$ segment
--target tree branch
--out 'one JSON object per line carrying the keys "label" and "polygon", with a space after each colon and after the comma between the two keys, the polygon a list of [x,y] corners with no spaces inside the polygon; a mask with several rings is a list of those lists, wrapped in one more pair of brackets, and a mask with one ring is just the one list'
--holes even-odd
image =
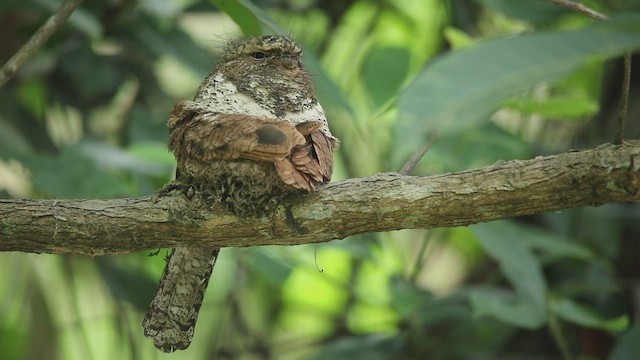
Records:
{"label": "tree branch", "polygon": [[66,0],[58,9],[36,32],[23,47],[14,54],[0,70],[0,87],[7,83],[23,64],[62,26],[73,12],[80,4],[84,0]]}
{"label": "tree branch", "polygon": [[108,255],[176,245],[211,246],[228,247],[285,244],[292,245],[327,241],[361,233],[416,228],[451,227],[570,208],[640,200],[640,141],[627,141],[622,145],[604,145],[597,148],[522,161],[500,162],[491,166],[463,172],[421,177],[405,176],[393,173],[378,174],[372,177],[351,179],[328,185],[318,192],[288,201],[296,221],[304,230],[300,232],[287,223],[284,208],[271,218],[243,219],[230,215],[217,204],[209,207],[193,204],[182,195],[172,193],[167,196],[101,200],[24,200],[0,199],[0,251],[15,251],[89,255]]}

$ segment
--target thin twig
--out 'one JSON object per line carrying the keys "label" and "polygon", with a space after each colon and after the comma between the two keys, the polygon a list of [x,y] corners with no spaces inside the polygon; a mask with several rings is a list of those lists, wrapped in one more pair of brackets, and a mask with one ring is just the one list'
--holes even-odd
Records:
{"label": "thin twig", "polygon": [[24,63],[63,25],[74,10],[78,7],[82,0],[67,0],[57,10],[36,32],[23,47],[14,54],[0,70],[0,87],[7,83]]}
{"label": "thin twig", "polygon": [[318,249],[318,245],[316,245],[314,252],[314,260],[316,268],[320,274],[324,272],[323,268],[320,268],[318,264],[317,255]]}
{"label": "thin twig", "polygon": [[[618,128],[614,140],[614,144],[618,145],[622,144],[624,137],[624,131],[625,123],[628,111],[628,104],[630,88],[631,72],[631,53],[627,52],[624,56],[623,67],[623,77],[621,95],[621,100],[618,115]],[[596,20],[607,20],[609,17],[586,6],[570,0],[549,0],[552,2],[559,5],[582,13]]]}
{"label": "thin twig", "polygon": [[623,67],[623,78],[621,94],[621,99],[619,111],[618,116],[618,129],[614,139],[614,144],[618,145],[622,144],[624,137],[624,133],[625,121],[627,116],[628,110],[628,102],[630,90],[631,72],[631,53],[627,52],[624,56]]}
{"label": "thin twig", "polygon": [[570,360],[574,359],[569,345],[566,337],[562,330],[561,324],[556,315],[551,309],[548,313],[548,319],[547,326],[558,349],[562,355],[563,360]]}
{"label": "thin twig", "polygon": [[608,16],[598,12],[582,4],[569,0],[549,0],[552,2],[563,7],[580,12],[591,18],[598,20],[604,20],[608,19]]}
{"label": "thin twig", "polygon": [[399,174],[404,175],[408,175],[416,166],[419,161],[420,161],[435,142],[437,136],[435,132],[429,140],[427,144],[411,156],[403,166],[399,172]]}

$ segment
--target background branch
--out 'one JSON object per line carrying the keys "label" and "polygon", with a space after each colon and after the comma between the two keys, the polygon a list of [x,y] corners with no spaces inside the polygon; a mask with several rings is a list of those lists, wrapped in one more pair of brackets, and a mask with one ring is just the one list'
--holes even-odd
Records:
{"label": "background branch", "polygon": [[57,10],[34,34],[24,46],[14,54],[0,70],[0,87],[7,83],[23,64],[55,33],[66,21],[73,12],[80,4],[84,0],[67,0]]}
{"label": "background branch", "polygon": [[624,139],[624,133],[625,123],[628,112],[628,105],[630,93],[631,73],[631,63],[632,61],[631,52],[626,52],[623,58],[623,77],[622,82],[621,97],[618,114],[617,121],[618,119],[618,126],[616,134],[614,140],[614,144],[621,144]]}
{"label": "background branch", "polygon": [[311,243],[343,238],[354,234],[414,228],[451,227],[583,206],[593,206],[608,203],[640,200],[640,141],[629,141],[622,145],[604,145],[595,149],[567,153],[524,161],[501,162],[488,167],[456,173],[421,177],[404,176],[394,173],[383,173],[371,177],[351,179],[328,185],[320,191],[290,202],[295,219],[305,230],[299,234],[287,223],[283,210],[272,218],[241,219],[229,214],[217,205],[210,207],[192,204],[182,195],[105,200],[0,200],[0,251],[42,252],[59,254],[102,255],[123,253],[176,245],[213,245],[221,247]]}
{"label": "background branch", "polygon": [[580,12],[594,19],[599,20],[605,20],[609,18],[607,16],[592,9],[580,3],[570,0],[550,0],[551,2],[569,9]]}

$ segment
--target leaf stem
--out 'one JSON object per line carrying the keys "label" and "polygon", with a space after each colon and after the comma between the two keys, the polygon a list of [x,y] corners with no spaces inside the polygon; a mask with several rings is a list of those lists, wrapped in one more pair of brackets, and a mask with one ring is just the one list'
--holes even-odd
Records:
{"label": "leaf stem", "polygon": [[557,347],[562,355],[563,360],[573,360],[574,358],[571,352],[570,347],[566,338],[562,330],[560,322],[555,314],[552,309],[548,309],[548,327],[551,334]]}

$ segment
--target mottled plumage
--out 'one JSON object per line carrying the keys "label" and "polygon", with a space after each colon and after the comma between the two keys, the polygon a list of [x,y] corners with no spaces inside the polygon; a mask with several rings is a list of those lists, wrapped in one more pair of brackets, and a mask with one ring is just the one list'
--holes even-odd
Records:
{"label": "mottled plumage", "polygon": [[[314,191],[318,185],[330,180],[332,172],[332,154],[339,143],[329,130],[324,112],[317,100],[309,76],[301,64],[302,50],[285,36],[262,36],[231,44],[224,53],[217,68],[202,83],[193,101],[182,100],[176,104],[167,124],[171,134],[169,148],[177,159],[177,176],[176,183],[196,188],[211,198],[221,201],[230,211],[239,216],[261,216],[272,212],[283,197],[297,192]],[[214,248],[191,248],[179,247],[174,249],[163,274],[157,293],[143,322],[146,336],[152,338],[156,347],[166,352],[187,348],[190,344],[202,299],[219,250]]]}

